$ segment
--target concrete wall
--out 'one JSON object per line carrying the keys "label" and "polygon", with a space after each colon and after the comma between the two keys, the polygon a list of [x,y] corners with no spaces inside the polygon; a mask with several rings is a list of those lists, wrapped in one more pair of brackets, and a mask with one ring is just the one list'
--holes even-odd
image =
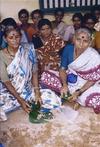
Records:
{"label": "concrete wall", "polygon": [[1,19],[5,18],[10,16],[15,18],[17,20],[18,19],[17,15],[19,10],[24,8],[28,10],[30,12],[35,9],[39,8],[39,5],[38,0],[0,0],[0,11]]}
{"label": "concrete wall", "polygon": [[[18,15],[17,15],[19,10],[24,8],[28,10],[30,12],[35,9],[38,9],[39,7],[39,0],[0,0],[0,12],[1,20],[8,17],[12,17],[15,18],[15,19],[18,23]],[[66,13],[64,18],[65,22],[67,22],[67,24],[70,24],[71,22],[71,18],[72,14],[70,13],[67,14]],[[51,20],[55,19],[54,18],[53,15],[45,15],[45,17]]]}

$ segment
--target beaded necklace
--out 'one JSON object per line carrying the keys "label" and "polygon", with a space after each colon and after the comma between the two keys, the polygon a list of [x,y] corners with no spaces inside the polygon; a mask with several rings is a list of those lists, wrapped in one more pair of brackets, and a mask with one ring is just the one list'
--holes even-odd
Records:
{"label": "beaded necklace", "polygon": [[11,50],[8,48],[7,47],[7,52],[11,59],[13,59],[15,56],[15,54],[9,51]]}

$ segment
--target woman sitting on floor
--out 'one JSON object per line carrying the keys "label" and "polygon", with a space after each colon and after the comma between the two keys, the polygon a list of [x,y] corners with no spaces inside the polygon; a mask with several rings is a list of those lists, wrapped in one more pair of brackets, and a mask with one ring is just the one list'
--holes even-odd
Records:
{"label": "woman sitting on floor", "polygon": [[34,46],[30,44],[21,44],[20,46],[21,34],[18,28],[13,28],[11,29],[6,29],[4,35],[8,45],[8,47],[0,51],[0,80],[1,78],[0,85],[0,97],[1,101],[0,102],[4,111],[7,112],[11,111],[20,105],[21,105],[24,110],[29,113],[31,109],[27,102],[27,101],[32,100],[40,101],[41,103],[41,100],[38,82],[37,65],[36,55],[35,53]]}
{"label": "woman sitting on floor", "polygon": [[[65,94],[66,96],[68,93],[68,92],[72,95],[69,97],[69,101],[73,101],[83,106],[92,107],[96,113],[100,113],[100,56],[98,52],[90,46],[91,46],[91,33],[86,29],[82,28],[82,29],[77,30],[74,37],[74,45],[72,45],[66,46],[63,52],[61,62],[60,73],[60,77],[62,82],[61,95]],[[66,71],[67,69],[67,73],[66,75]]]}
{"label": "woman sitting on floor", "polygon": [[[48,89],[41,89],[41,95],[40,93],[38,81],[38,74],[37,61],[35,51],[33,44],[29,44],[25,43],[24,44],[20,44],[21,36],[20,32],[18,28],[11,28],[13,29],[9,29],[5,30],[4,35],[8,45],[7,47],[0,51],[0,99],[0,120],[5,120],[3,116],[5,116],[5,114],[12,111],[16,109],[21,105],[24,110],[28,113],[32,110],[32,105],[35,101],[35,103],[40,103],[41,107],[42,108],[49,107],[49,110],[59,107],[61,104],[61,100],[55,93]],[[30,105],[31,103],[31,107]]]}
{"label": "woman sitting on floor", "polygon": [[[37,54],[39,62],[39,70],[41,74],[44,70],[51,70],[49,69],[57,71],[59,68],[60,63],[60,59],[59,52],[64,46],[65,45],[63,40],[58,36],[52,33],[52,29],[51,22],[47,19],[41,19],[38,24],[38,28],[40,31],[39,30],[40,35],[40,39],[38,38],[39,40],[37,42],[39,46],[39,42],[41,46],[36,48],[37,52]],[[36,42],[32,42],[35,44],[36,44]],[[40,40],[41,38],[41,42]]]}

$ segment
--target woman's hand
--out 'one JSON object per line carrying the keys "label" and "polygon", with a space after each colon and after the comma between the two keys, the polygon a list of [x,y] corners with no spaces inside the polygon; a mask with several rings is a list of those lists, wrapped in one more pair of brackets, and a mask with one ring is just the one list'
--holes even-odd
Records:
{"label": "woman's hand", "polygon": [[61,90],[61,98],[63,98],[63,95],[67,95],[68,91],[69,91],[67,85],[66,85],[62,87]]}
{"label": "woman's hand", "polygon": [[42,100],[40,90],[39,89],[35,89],[35,103],[37,104],[39,101],[40,105],[42,104]]}
{"label": "woman's hand", "polygon": [[42,104],[42,100],[41,96],[36,96],[35,103],[37,104],[39,101],[40,105]]}
{"label": "woman's hand", "polygon": [[79,94],[78,90],[77,92],[76,90],[69,98],[69,102],[77,101],[75,100],[78,98]]}
{"label": "woman's hand", "polygon": [[22,99],[21,98],[20,103],[22,107],[25,112],[30,113],[31,109],[30,105],[24,100]]}

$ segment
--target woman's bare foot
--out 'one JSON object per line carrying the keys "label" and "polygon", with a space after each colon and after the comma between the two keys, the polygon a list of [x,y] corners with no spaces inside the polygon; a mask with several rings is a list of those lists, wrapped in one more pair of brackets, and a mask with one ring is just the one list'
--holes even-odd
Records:
{"label": "woman's bare foot", "polygon": [[80,108],[80,104],[79,103],[75,103],[73,107],[74,110],[78,110]]}

